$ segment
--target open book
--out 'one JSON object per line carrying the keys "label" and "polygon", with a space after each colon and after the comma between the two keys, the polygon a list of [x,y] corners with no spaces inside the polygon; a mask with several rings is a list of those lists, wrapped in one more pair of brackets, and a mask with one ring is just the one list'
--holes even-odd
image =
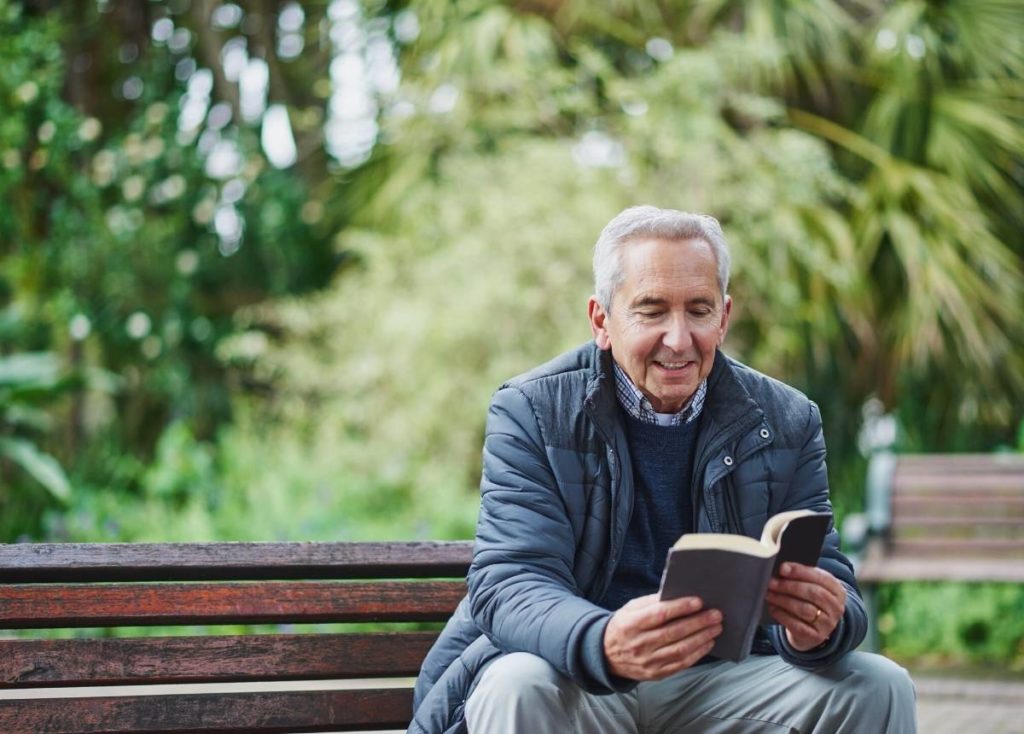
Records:
{"label": "open book", "polygon": [[769,581],[781,563],[789,561],[812,566],[817,564],[824,539],[832,520],[832,513],[818,513],[808,510],[797,510],[775,514],[766,523],[760,540],[741,535],[709,533],[693,533],[682,536],[669,552],[661,583],[660,598],[666,600],[687,596],[699,596],[705,609],[718,608],[723,614],[723,630],[710,654],[718,658],[739,661],[747,657],[757,625],[772,623],[764,601]]}

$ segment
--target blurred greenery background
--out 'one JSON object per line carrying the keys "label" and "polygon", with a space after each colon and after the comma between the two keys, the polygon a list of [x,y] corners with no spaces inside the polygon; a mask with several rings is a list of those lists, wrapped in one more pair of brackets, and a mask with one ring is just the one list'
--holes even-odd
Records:
{"label": "blurred greenery background", "polygon": [[[1024,5],[1016,0],[459,0],[257,0],[240,4],[210,0],[0,1],[0,541],[335,540],[472,537],[485,405],[498,382],[590,337],[584,309],[590,290],[590,247],[603,224],[623,207],[639,202],[712,213],[721,219],[734,251],[732,354],[805,390],[823,409],[838,516],[862,508],[866,457],[883,442],[905,451],[1024,451]],[[884,592],[886,649],[902,658],[1024,666],[1024,590],[1015,586],[904,585]]]}

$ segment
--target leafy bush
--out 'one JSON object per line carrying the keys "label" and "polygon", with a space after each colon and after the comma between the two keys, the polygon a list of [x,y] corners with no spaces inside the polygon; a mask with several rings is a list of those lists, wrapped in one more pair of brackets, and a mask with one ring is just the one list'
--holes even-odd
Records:
{"label": "leafy bush", "polygon": [[879,590],[880,613],[878,625],[884,651],[896,658],[917,665],[930,666],[995,665],[1024,672],[1024,586],[1017,584],[983,583],[907,583],[882,585]]}

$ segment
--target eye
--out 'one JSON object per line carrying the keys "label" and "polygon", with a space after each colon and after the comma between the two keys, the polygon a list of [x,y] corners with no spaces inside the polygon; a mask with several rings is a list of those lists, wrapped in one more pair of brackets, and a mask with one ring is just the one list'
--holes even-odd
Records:
{"label": "eye", "polygon": [[660,316],[664,312],[659,309],[641,309],[635,312],[638,317],[647,319],[656,318]]}

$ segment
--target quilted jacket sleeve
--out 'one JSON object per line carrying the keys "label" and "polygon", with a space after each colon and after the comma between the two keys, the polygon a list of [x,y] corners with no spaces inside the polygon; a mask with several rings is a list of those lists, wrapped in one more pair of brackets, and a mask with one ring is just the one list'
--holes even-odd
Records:
{"label": "quilted jacket sleeve", "polygon": [[[825,539],[819,566],[833,574],[847,589],[847,600],[844,615],[831,637],[821,647],[805,652],[796,651],[789,644],[783,628],[775,624],[768,629],[774,646],[783,658],[796,665],[811,667],[829,665],[857,647],[865,637],[867,626],[867,615],[854,576],[852,565],[839,548],[839,535],[833,526]],[[785,510],[799,509],[831,510],[825,458],[826,452],[820,414],[813,401],[809,406],[805,437],[799,454]]]}
{"label": "quilted jacket sleeve", "polygon": [[516,387],[505,387],[495,394],[489,412],[484,445],[481,505],[473,559],[468,578],[470,605],[474,621],[498,649],[506,652],[521,651],[538,655],[586,689],[593,692],[620,691],[625,683],[608,674],[603,653],[603,632],[612,613],[581,597],[572,571],[576,544],[562,492],[552,468],[541,428],[528,397]]}

